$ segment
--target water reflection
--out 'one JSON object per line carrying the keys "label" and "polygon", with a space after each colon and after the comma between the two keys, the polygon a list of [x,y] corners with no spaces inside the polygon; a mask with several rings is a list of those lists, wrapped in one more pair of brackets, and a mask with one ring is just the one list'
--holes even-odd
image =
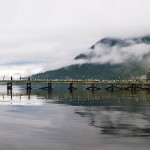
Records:
{"label": "water reflection", "polygon": [[150,137],[150,121],[149,116],[150,118],[149,111],[149,110],[142,111],[144,110],[142,109],[140,109],[133,112],[131,109],[125,109],[127,110],[120,108],[112,108],[108,109],[104,108],[103,109],[95,108],[87,108],[83,109],[78,109],[76,110],[76,114],[81,115],[79,116],[87,118],[90,126],[94,126],[95,128],[99,128],[100,134],[113,135],[117,136],[130,137]]}
{"label": "water reflection", "polygon": [[106,91],[96,92],[94,93],[85,91],[83,92],[71,92],[71,93],[68,91],[63,92],[61,91],[45,91],[39,90],[27,91],[27,93],[24,89],[24,91],[17,92],[13,91],[9,90],[11,91],[7,91],[7,95],[6,93],[0,93],[0,97],[3,97],[3,100],[5,100],[5,97],[10,98],[10,100],[15,100],[19,98],[20,100],[26,98],[29,100],[32,100],[34,96],[35,97],[38,99],[42,98],[44,102],[46,99],[48,104],[49,101],[48,100],[54,100],[53,103],[59,104],[63,104],[75,106],[105,106],[110,107],[114,106],[133,107],[132,110],[136,109],[138,107],[146,107],[150,106],[150,93],[143,92],[139,92],[135,94],[133,94],[130,92],[125,91],[113,93],[107,92]]}
{"label": "water reflection", "polygon": [[0,93],[0,105],[22,105],[43,106],[52,103],[52,104],[61,105],[74,106],[74,113],[78,116],[80,116],[81,120],[83,119],[87,120],[88,125],[97,129],[98,129],[100,135],[106,135],[120,137],[139,137],[150,138],[150,112],[149,108],[150,104],[150,93],[145,91],[139,91],[134,94],[128,91],[121,91],[112,93],[107,91],[99,91],[94,93],[87,91],[70,91],[72,92],[66,91],[51,91],[35,90],[29,91],[21,90],[17,93],[14,91],[10,91],[6,93]]}

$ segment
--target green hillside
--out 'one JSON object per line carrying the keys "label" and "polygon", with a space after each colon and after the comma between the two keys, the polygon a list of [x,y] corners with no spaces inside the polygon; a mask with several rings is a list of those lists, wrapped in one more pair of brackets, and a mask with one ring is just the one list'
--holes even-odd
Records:
{"label": "green hillside", "polygon": [[67,67],[61,68],[57,70],[49,71],[42,73],[37,74],[32,76],[32,78],[36,78],[43,79],[41,78],[56,79],[120,79],[134,79],[143,75],[146,74],[146,73],[148,69],[137,63],[128,63],[124,64],[120,64],[116,65],[104,64],[103,65],[97,64],[88,64],[76,65],[72,65]]}

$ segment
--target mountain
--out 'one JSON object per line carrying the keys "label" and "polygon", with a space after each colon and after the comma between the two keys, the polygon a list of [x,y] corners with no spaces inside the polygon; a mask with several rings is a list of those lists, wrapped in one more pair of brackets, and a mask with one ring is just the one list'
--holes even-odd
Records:
{"label": "mountain", "polygon": [[74,58],[77,62],[82,59],[86,62],[82,64],[80,64],[72,65],[55,70],[37,74],[32,76],[32,78],[38,78],[59,79],[134,79],[142,76],[145,75],[148,70],[150,62],[149,63],[150,53],[150,36],[142,36],[144,37],[128,38],[124,39],[114,38],[104,38],[97,42],[88,49],[86,53],[82,53],[77,56]]}
{"label": "mountain", "polygon": [[[118,38],[104,38],[97,42],[89,48],[91,49],[89,50],[95,50],[97,46],[98,47],[103,47],[103,49],[111,49],[115,47],[120,48],[120,49],[123,48],[127,48],[133,46],[142,44],[149,45],[150,45],[150,35],[146,36],[133,38],[120,39]],[[75,57],[76,60],[81,59],[85,59],[92,58],[94,55],[90,53],[91,54],[86,54],[82,53]]]}
{"label": "mountain", "polygon": [[80,65],[72,65],[67,67],[61,68],[57,70],[49,71],[42,73],[37,74],[31,77],[38,79],[38,78],[43,79],[43,78],[54,79],[135,79],[135,77],[139,77],[146,73],[146,69],[141,67],[140,65],[134,64],[119,64],[115,65],[105,64],[101,65],[99,64],[84,64]]}

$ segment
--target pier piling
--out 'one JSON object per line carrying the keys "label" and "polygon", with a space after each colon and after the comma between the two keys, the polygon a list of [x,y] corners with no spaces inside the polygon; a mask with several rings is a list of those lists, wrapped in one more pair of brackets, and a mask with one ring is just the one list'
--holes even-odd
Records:
{"label": "pier piling", "polygon": [[32,89],[31,84],[32,83],[27,83],[27,87],[26,88],[27,90],[31,90]]}
{"label": "pier piling", "polygon": [[12,90],[12,82],[8,82],[7,85],[7,90]]}
{"label": "pier piling", "polygon": [[68,89],[71,90],[76,90],[77,88],[73,86],[73,83],[70,83]]}

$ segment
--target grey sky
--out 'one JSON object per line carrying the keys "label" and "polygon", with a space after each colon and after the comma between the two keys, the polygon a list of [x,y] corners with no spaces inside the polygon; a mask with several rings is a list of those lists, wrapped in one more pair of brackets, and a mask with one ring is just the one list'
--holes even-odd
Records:
{"label": "grey sky", "polygon": [[0,0],[0,76],[7,75],[12,75],[16,74],[21,75],[29,75],[41,71],[53,69],[68,65],[74,63],[72,58],[84,51],[97,41],[104,37],[121,37],[138,36],[148,34],[150,34],[150,21],[149,17],[150,11],[150,0],[12,0]]}

